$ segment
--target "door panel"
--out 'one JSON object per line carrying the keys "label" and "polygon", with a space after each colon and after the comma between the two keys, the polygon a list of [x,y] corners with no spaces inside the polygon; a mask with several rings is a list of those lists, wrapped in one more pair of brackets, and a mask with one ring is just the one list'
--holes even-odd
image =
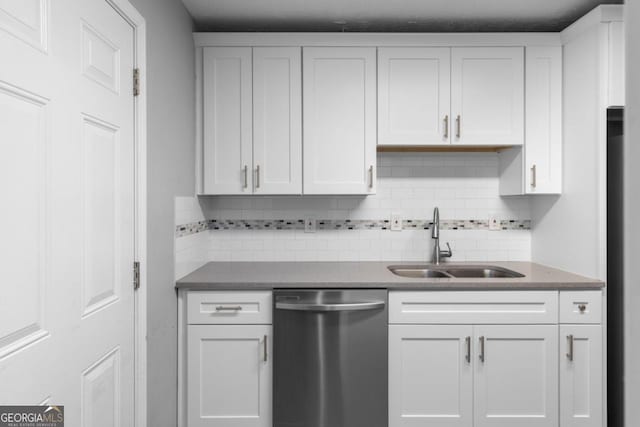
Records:
{"label": "door panel", "polygon": [[228,325],[224,326],[190,325],[188,329],[188,383],[187,387],[188,427],[269,427],[271,423],[271,373],[272,367],[271,356],[272,329],[271,325]]}
{"label": "door panel", "polygon": [[135,175],[134,104],[132,78],[134,63],[134,29],[104,0],[30,1],[18,2],[0,2],[0,50],[17,59],[0,66],[0,187],[11,209],[1,210],[0,219],[9,226],[0,245],[0,256],[9,261],[0,267],[7,283],[0,288],[0,379],[0,401],[10,404],[33,404],[46,403],[64,405],[67,425],[132,426],[134,418],[134,299],[132,267],[135,254],[134,205]]}
{"label": "door panel", "polygon": [[523,47],[496,47],[478,48],[452,48],[452,123],[453,143],[464,145],[522,145],[524,140],[524,58]]}
{"label": "door panel", "polygon": [[204,163],[204,194],[251,194],[253,189],[252,159],[252,83],[251,47],[234,48],[228,47],[209,47],[203,49],[203,94],[204,145],[203,149]]}
{"label": "door panel", "polygon": [[299,47],[263,47],[253,49],[253,109],[254,113],[253,164],[255,174],[254,189],[255,194],[302,194],[302,120],[301,53]]}
{"label": "door panel", "polygon": [[450,132],[450,48],[378,48],[378,145],[413,145],[448,144]]}
{"label": "door panel", "polygon": [[304,136],[305,146],[304,155],[304,194],[375,194],[376,138],[376,48],[336,47],[314,47],[303,49]]}
{"label": "door panel", "polygon": [[603,425],[602,401],[603,379],[602,340],[602,325],[560,325],[560,341],[561,345],[560,360],[560,420],[562,427],[599,427]]}
{"label": "door panel", "polygon": [[464,325],[457,326],[407,325],[389,325],[389,427],[414,426],[471,426],[473,422],[472,409],[472,392],[473,388],[471,348],[467,348],[472,337],[472,327]]}
{"label": "door panel", "polygon": [[558,384],[557,339],[558,327],[554,325],[503,325],[499,326],[475,326],[476,364],[476,372],[474,389],[475,411],[475,427],[495,427],[499,426],[520,427],[554,427],[558,425]]}

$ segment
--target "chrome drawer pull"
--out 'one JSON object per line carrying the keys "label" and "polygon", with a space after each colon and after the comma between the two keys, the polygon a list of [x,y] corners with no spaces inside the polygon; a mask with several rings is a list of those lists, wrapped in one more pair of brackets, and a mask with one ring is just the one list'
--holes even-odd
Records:
{"label": "chrome drawer pull", "polygon": [[216,311],[241,311],[243,307],[239,306],[217,306],[216,309]]}

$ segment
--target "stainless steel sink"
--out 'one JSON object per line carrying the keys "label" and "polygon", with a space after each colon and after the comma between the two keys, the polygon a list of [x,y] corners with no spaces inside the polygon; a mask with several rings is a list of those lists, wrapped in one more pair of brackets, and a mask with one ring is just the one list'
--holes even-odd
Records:
{"label": "stainless steel sink", "polygon": [[525,277],[522,274],[502,267],[486,265],[453,265],[449,266],[445,265],[392,265],[387,268],[394,274],[402,277],[415,278],[516,278]]}
{"label": "stainless steel sink", "polygon": [[439,269],[435,269],[429,266],[411,265],[393,265],[388,267],[388,268],[393,274],[404,277],[415,278],[451,278],[452,276]]}
{"label": "stainless steel sink", "polygon": [[446,272],[456,278],[520,278],[525,276],[515,271],[500,267],[494,266],[456,266],[454,267],[447,267]]}

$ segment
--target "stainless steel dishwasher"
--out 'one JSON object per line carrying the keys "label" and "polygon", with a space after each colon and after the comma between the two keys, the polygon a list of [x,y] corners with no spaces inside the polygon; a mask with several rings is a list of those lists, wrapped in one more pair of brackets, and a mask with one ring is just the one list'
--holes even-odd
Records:
{"label": "stainless steel dishwasher", "polygon": [[274,290],[274,427],[388,427],[388,339],[387,290]]}

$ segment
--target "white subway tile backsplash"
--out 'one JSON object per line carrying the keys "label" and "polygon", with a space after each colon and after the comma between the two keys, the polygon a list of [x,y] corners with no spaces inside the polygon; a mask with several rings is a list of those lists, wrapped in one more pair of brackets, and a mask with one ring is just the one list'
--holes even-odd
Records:
{"label": "white subway tile backsplash", "polygon": [[[208,220],[226,221],[231,220],[299,220],[310,216],[320,220],[357,220],[376,221],[389,220],[392,213],[398,213],[406,220],[430,220],[435,206],[440,207],[441,220],[471,220],[485,222],[492,216],[502,220],[526,221],[530,219],[529,199],[525,197],[500,198],[499,193],[498,158],[496,153],[385,153],[378,156],[378,179],[377,194],[369,196],[244,196],[192,197],[176,198],[176,225]],[[430,230],[408,229],[398,232],[380,229],[323,229],[311,234],[299,229],[238,229],[209,230],[176,238],[176,278],[181,277],[208,261],[350,261],[356,260],[406,262],[424,262],[430,259],[433,244]],[[508,229],[498,231],[479,229],[442,229],[441,244],[450,243],[454,253],[453,261],[531,260],[531,237],[529,229]]]}

